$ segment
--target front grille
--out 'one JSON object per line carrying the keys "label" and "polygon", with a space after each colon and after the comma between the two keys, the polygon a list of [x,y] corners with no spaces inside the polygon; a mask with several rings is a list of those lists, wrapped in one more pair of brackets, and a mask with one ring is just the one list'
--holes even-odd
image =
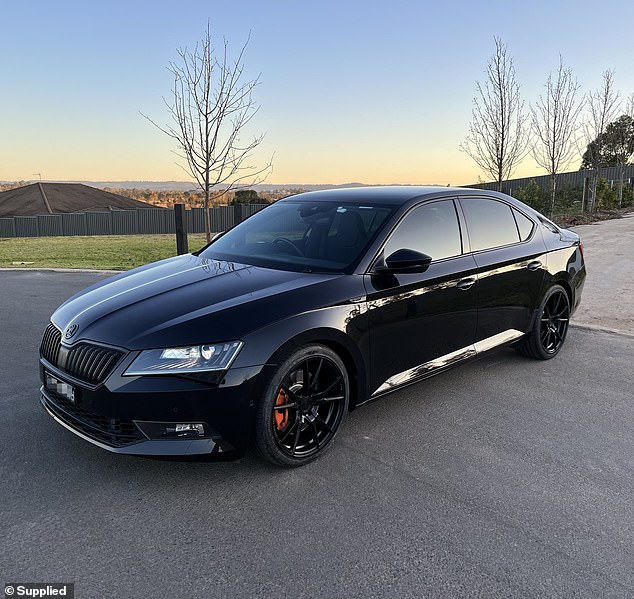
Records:
{"label": "front grille", "polygon": [[104,381],[124,354],[120,351],[87,343],[81,343],[70,350],[63,370],[72,376],[91,385],[96,385]]}
{"label": "front grille", "polygon": [[58,357],[61,344],[61,332],[51,323],[49,323],[45,330],[40,349],[40,355],[53,365],[57,365]]}
{"label": "front grille", "polygon": [[101,416],[72,403],[62,396],[47,390],[47,394],[44,398],[47,408],[54,414],[73,428],[93,439],[113,447],[121,447],[147,439],[131,420],[126,420]]}
{"label": "front grille", "polygon": [[97,385],[103,382],[112,371],[125,353],[119,350],[89,343],[83,342],[61,353],[61,333],[51,322],[45,330],[40,349],[40,355],[50,363],[78,380],[91,385]]}

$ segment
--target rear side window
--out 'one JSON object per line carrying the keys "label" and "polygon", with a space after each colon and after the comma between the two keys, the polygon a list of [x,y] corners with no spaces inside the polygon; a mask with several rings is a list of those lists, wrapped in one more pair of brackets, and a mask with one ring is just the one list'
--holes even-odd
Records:
{"label": "rear side window", "polygon": [[510,206],[504,203],[488,199],[476,199],[466,198],[461,202],[466,219],[472,251],[479,251],[520,242],[520,238],[517,225]]}
{"label": "rear side window", "polygon": [[530,236],[534,227],[534,222],[518,211],[513,208],[513,214],[515,218],[521,241],[526,241]]}
{"label": "rear side window", "polygon": [[410,249],[424,253],[436,260],[460,255],[462,251],[461,236],[455,206],[453,200],[442,200],[412,209],[397,226],[387,243],[384,250],[385,258],[400,249]]}

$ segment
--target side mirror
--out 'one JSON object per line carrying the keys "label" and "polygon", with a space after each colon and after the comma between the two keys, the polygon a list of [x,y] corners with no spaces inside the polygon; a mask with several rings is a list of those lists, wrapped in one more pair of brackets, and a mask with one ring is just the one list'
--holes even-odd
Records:
{"label": "side mirror", "polygon": [[385,259],[385,270],[390,272],[413,273],[419,273],[424,272],[432,261],[432,257],[424,253],[409,249],[399,249]]}

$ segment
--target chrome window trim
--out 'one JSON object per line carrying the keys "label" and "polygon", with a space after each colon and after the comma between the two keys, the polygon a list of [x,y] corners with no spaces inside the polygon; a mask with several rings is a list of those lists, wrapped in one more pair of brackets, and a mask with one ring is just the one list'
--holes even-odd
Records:
{"label": "chrome window trim", "polygon": [[515,223],[518,234],[519,241],[499,246],[494,246],[476,250],[471,250],[471,241],[469,238],[470,253],[474,255],[495,250],[518,246],[526,244],[532,241],[535,237],[538,225],[536,218],[530,216],[513,204],[501,198],[494,197],[483,195],[459,195],[457,199],[463,214],[465,221],[465,226],[468,236],[469,232],[469,225],[467,216],[462,206],[463,201],[468,198],[475,199],[495,201],[509,207],[511,211],[516,210],[521,214],[533,222],[533,228],[529,237],[525,240],[521,240],[514,214],[513,219]]}
{"label": "chrome window trim", "polygon": [[468,254],[465,245],[465,238],[460,217],[458,203],[458,196],[452,192],[452,194],[425,200],[417,203],[408,208],[398,219],[394,224],[389,232],[384,238],[366,270],[364,274],[371,274],[379,261],[383,256],[384,249],[395,233],[397,229],[404,221],[409,216],[416,210],[434,203],[444,201],[452,201],[456,217],[460,240],[461,250],[459,254],[433,260],[434,264],[455,259],[460,258]]}

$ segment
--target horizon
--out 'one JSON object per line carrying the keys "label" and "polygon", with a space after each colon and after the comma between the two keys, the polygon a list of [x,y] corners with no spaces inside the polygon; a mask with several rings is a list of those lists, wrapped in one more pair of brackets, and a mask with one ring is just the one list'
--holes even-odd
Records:
{"label": "horizon", "polygon": [[[634,3],[624,0],[611,3],[610,13],[618,9],[619,19],[589,19],[585,16],[595,4],[566,0],[555,4],[541,0],[529,10],[495,0],[483,7],[467,2],[449,5],[435,5],[399,0],[389,5],[352,0],[344,4],[324,0],[318,11],[309,4],[274,3],[267,5],[248,0],[238,5],[192,0],[187,11],[175,11],[170,3],[145,0],[92,5],[69,0],[60,5],[36,1],[5,6],[0,51],[7,59],[4,74],[8,92],[0,97],[0,116],[3,134],[0,150],[0,181],[52,181],[187,181],[188,177],[175,162],[173,142],[144,119],[141,112],[164,124],[167,115],[161,98],[169,95],[172,82],[166,67],[180,46],[192,47],[202,36],[208,15],[215,39],[227,38],[232,56],[252,32],[244,63],[247,80],[262,75],[254,96],[260,107],[250,132],[266,134],[252,161],[260,166],[273,154],[273,171],[263,183],[268,186],[343,185],[354,182],[364,185],[471,185],[489,180],[458,147],[466,136],[477,81],[484,82],[486,65],[494,50],[493,36],[500,35],[514,61],[526,108],[539,97],[549,73],[557,67],[560,53],[586,94],[598,86],[604,69],[615,69],[615,84],[623,99],[634,92],[630,25],[634,20]],[[545,174],[529,156],[516,169],[511,178],[538,177]],[[564,170],[577,170],[585,146],[581,145],[577,159]],[[300,185],[282,181],[312,181]]]}
{"label": "horizon", "polygon": [[[0,185],[15,185],[22,182],[25,186],[39,183],[58,184],[81,184],[103,189],[112,187],[114,189],[138,190],[147,189],[158,191],[201,191],[200,186],[194,182],[174,180],[119,180],[103,181],[71,179],[63,180],[56,179],[52,180],[35,180],[9,181],[0,180]],[[262,191],[273,191],[289,189],[302,189],[309,190],[313,188],[375,187],[407,186],[412,187],[447,187],[447,185],[430,183],[418,184],[401,184],[397,183],[379,184],[367,184],[351,181],[342,183],[274,183],[262,182],[246,186],[246,188]],[[220,190],[224,186],[219,186],[215,189]],[[175,187],[168,187],[171,183]]]}
{"label": "horizon", "polygon": [[[19,182],[25,186],[39,183],[58,184],[82,184],[102,189],[111,188],[115,189],[163,191],[201,191],[201,187],[194,181],[178,180],[105,180],[77,179],[32,179],[19,181],[0,180],[0,185],[9,185],[16,186]],[[254,189],[265,192],[295,189],[310,191],[314,188],[377,187],[393,187],[397,186],[416,187],[442,187],[465,188],[483,185],[496,184],[495,180],[485,181],[481,180],[467,184],[459,184],[451,185],[439,183],[366,183],[355,181],[336,183],[331,182],[323,183],[276,183],[262,182],[249,185],[235,187],[234,189]],[[523,180],[547,179],[551,176],[545,173],[523,177],[514,176],[503,181],[506,183],[512,183]],[[592,171],[592,169],[578,169],[557,172],[558,177],[565,177],[581,171]],[[220,184],[212,189],[219,190],[232,187],[228,184],[224,185]],[[611,170],[617,167],[603,167],[600,171]],[[634,168],[634,164],[628,164],[627,169]],[[170,183],[174,187],[169,187]]]}

